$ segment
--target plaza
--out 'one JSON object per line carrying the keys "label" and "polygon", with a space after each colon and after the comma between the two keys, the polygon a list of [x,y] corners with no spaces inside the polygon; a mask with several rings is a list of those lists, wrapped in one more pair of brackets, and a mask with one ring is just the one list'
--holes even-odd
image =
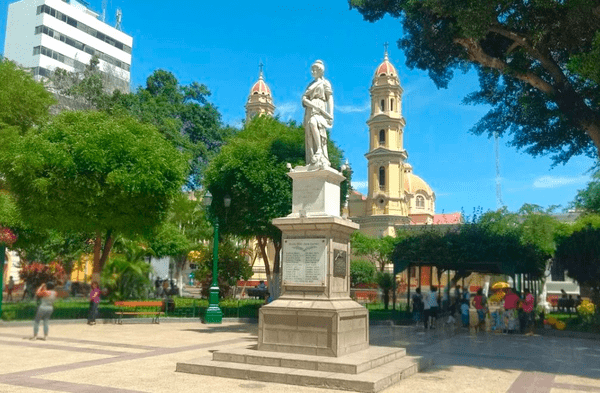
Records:
{"label": "plaza", "polygon": [[[217,391],[240,392],[329,392],[336,391],[312,387],[292,386],[265,382],[175,373],[175,363],[209,355],[211,351],[242,348],[256,343],[257,323],[240,323],[227,320],[221,325],[206,325],[194,320],[165,320],[158,325],[143,320],[118,325],[106,322],[92,327],[73,321],[52,321],[48,341],[30,341],[31,322],[0,322],[0,350],[2,354],[0,377],[0,393],[31,392],[212,392]],[[486,333],[471,334],[464,330],[441,329],[427,332],[410,326],[372,325],[370,329],[370,344],[374,346],[406,347],[408,355],[432,358],[433,366],[388,388],[382,392],[543,392],[556,393],[579,392],[600,392],[600,347],[597,339],[544,336],[537,335],[532,337]]]}

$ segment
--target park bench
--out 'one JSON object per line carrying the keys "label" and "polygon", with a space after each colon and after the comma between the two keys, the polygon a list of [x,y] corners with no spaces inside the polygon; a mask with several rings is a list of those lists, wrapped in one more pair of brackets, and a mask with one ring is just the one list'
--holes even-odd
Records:
{"label": "park bench", "polygon": [[[159,316],[165,312],[161,311],[163,305],[163,301],[118,301],[114,303],[116,306],[122,308],[114,313],[118,316],[117,323],[122,325],[122,315],[152,315],[152,323],[159,323]],[[154,310],[150,311],[151,308],[154,308]],[[129,310],[131,311],[124,311]]]}

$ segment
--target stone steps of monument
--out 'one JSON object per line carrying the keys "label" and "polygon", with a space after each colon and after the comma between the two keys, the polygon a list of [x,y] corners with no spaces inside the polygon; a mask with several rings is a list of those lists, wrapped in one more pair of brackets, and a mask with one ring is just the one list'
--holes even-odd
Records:
{"label": "stone steps of monument", "polygon": [[[176,371],[188,373],[229,378],[315,387],[373,393],[380,391],[410,376],[431,366],[431,360],[420,357],[404,356],[356,374],[303,369],[291,367],[272,366],[214,360],[209,356],[191,361],[177,363]],[[301,358],[303,355],[295,355]]]}
{"label": "stone steps of monument", "polygon": [[339,373],[356,374],[367,371],[370,369],[383,365],[406,355],[406,350],[402,348],[381,347],[377,346],[371,346],[367,349],[340,357],[329,357],[265,351],[260,351],[250,348],[242,348],[235,350],[217,351],[213,353],[213,360],[237,363],[245,363],[259,365],[291,368],[322,371]]}

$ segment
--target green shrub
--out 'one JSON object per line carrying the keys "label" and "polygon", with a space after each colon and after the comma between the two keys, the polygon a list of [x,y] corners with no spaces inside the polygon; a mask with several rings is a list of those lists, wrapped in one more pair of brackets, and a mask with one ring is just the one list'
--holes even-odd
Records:
{"label": "green shrub", "polygon": [[366,260],[359,259],[351,261],[350,267],[351,283],[352,287],[355,287],[360,284],[370,284],[375,282],[375,277],[376,269],[373,263]]}

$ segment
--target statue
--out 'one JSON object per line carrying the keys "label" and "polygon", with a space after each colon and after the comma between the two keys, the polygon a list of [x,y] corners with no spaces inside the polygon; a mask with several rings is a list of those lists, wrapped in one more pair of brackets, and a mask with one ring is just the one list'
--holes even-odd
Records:
{"label": "statue", "polygon": [[305,109],[305,113],[303,123],[305,131],[306,164],[308,168],[322,168],[330,166],[327,147],[327,129],[331,128],[333,124],[333,94],[330,82],[324,78],[324,66],[322,60],[316,60],[311,67],[311,74],[314,78],[305,91],[302,97],[302,104]]}

